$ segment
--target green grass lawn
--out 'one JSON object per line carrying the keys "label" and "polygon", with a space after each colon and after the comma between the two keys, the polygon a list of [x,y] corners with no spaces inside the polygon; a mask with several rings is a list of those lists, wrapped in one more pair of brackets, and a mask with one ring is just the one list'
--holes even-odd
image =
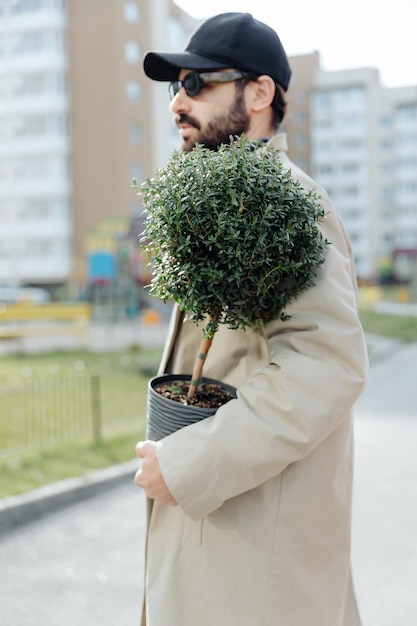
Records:
{"label": "green grass lawn", "polygon": [[0,460],[0,498],[24,493],[39,487],[72,477],[83,476],[89,472],[110,466],[130,461],[135,458],[135,445],[137,441],[143,438],[145,430],[145,422],[143,419],[142,428],[135,432],[130,432],[109,438],[99,443],[84,440],[69,442],[43,449],[34,450]]}
{"label": "green grass lawn", "polygon": [[397,339],[407,342],[417,341],[417,316],[395,315],[383,313],[378,313],[368,310],[362,310],[360,314],[360,318],[365,332],[390,338]]}
{"label": "green grass lawn", "polygon": [[[13,354],[1,357],[0,386],[6,389],[15,388],[23,383],[38,385],[38,381],[52,381],[58,377],[71,381],[78,375],[82,376],[91,371],[101,371],[104,403],[101,409],[104,435],[95,443],[93,436],[80,436],[64,442],[33,446],[0,456],[0,497],[24,493],[35,488],[63,479],[83,475],[90,471],[131,460],[135,455],[135,443],[145,435],[146,380],[157,370],[161,349],[133,349],[104,353],[95,353],[87,351],[55,352],[33,355]],[[5,425],[11,424],[7,429],[8,437],[16,437],[19,420],[24,412],[17,400],[22,401],[22,394],[1,397],[0,410],[3,418],[2,431],[4,435]],[[134,421],[121,419],[115,428],[106,426],[115,414],[123,417],[123,410],[128,415],[133,409],[127,404],[132,401],[131,387],[129,398],[125,386],[125,377],[117,378],[117,372],[124,367],[137,372],[135,376],[134,411],[139,414]],[[72,412],[78,414],[84,407],[76,403],[70,391],[65,400],[65,413],[70,419]],[[53,398],[50,393],[40,419],[45,425],[54,415]],[[44,402],[38,390],[35,397],[37,402]]]}
{"label": "green grass lawn", "polygon": [[60,351],[36,354],[9,354],[1,357],[0,384],[10,383],[17,380],[35,378],[42,378],[59,374],[67,374],[79,372],[91,369],[105,369],[133,364],[146,373],[156,371],[161,353],[161,348],[147,349],[132,348],[128,350],[95,353],[87,350]]}

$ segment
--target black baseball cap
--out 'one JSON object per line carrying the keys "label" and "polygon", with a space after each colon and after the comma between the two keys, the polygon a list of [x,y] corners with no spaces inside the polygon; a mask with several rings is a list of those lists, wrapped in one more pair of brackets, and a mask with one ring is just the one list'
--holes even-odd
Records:
{"label": "black baseball cap", "polygon": [[148,52],[144,58],[144,71],[149,78],[159,81],[172,81],[177,79],[181,69],[188,69],[200,71],[210,71],[219,69],[232,68],[258,75],[267,74],[286,91],[290,82],[291,71],[286,53],[276,32],[269,26],[255,19],[249,13],[227,12],[207,19],[194,31],[184,51],[179,53],[169,52]]}

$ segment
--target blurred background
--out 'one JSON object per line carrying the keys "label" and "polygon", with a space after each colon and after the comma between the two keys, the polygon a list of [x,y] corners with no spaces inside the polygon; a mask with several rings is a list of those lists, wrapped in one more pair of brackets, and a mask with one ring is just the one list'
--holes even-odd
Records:
{"label": "blurred background", "polygon": [[177,144],[177,133],[171,121],[166,84],[154,83],[145,77],[140,63],[147,49],[180,49],[201,18],[225,10],[248,10],[277,29],[290,56],[293,75],[288,95],[290,109],[282,129],[288,132],[290,157],[327,189],[337,207],[353,242],[358,276],[362,284],[400,284],[407,287],[400,297],[409,298],[416,282],[417,226],[417,73],[412,29],[417,19],[415,2],[399,0],[394,7],[388,2],[354,2],[343,8],[325,0],[312,4],[302,0],[278,10],[274,4],[263,2],[211,2],[209,11],[203,2],[158,0],[0,0],[0,301],[35,300],[85,301],[93,304],[93,316],[133,317],[146,305],[147,259],[143,257],[138,241],[142,218],[140,198],[130,184],[134,178],[139,184],[165,162]]}

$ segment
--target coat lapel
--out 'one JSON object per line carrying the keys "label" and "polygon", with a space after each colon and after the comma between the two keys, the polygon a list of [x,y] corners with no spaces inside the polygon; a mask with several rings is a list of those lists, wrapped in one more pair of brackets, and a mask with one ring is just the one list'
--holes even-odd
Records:
{"label": "coat lapel", "polygon": [[175,305],[172,312],[166,338],[165,344],[158,371],[158,375],[161,375],[167,372],[168,365],[171,355],[174,344],[178,331],[178,329],[183,320],[183,313],[179,309],[177,305]]}

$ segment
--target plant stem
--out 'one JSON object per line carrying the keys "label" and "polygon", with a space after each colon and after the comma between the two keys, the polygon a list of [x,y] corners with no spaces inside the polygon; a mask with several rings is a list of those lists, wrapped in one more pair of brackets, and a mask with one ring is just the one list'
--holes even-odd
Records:
{"label": "plant stem", "polygon": [[195,362],[191,380],[187,396],[187,400],[189,400],[193,397],[198,386],[201,382],[204,363],[208,353],[213,341],[213,335],[209,338],[204,337],[201,342],[199,352]]}

